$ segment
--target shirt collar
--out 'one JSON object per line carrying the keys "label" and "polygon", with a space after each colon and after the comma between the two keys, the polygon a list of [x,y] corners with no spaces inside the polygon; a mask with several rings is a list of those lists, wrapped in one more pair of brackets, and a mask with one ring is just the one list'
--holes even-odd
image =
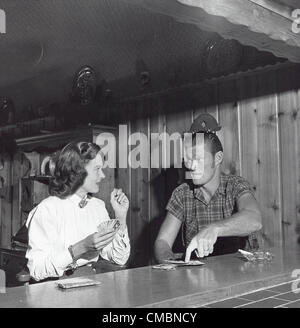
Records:
{"label": "shirt collar", "polygon": [[[216,191],[212,197],[213,199],[216,195],[220,194],[225,195],[226,193],[226,182],[224,174],[221,174],[220,177],[220,183]],[[193,189],[194,197],[195,197],[200,200],[205,202],[206,203],[204,199],[202,191],[200,187],[195,187],[194,185]]]}
{"label": "shirt collar", "polygon": [[[81,206],[79,205],[80,203],[83,199],[83,197],[78,196],[76,193],[72,195],[67,198],[75,205],[79,207]],[[90,199],[90,196],[88,196],[87,201],[87,203]],[[84,207],[83,205],[82,209]]]}

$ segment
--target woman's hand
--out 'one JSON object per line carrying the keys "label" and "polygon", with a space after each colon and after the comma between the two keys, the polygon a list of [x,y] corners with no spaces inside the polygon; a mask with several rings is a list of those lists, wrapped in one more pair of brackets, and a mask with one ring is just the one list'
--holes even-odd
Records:
{"label": "woman's hand", "polygon": [[127,212],[129,208],[129,201],[127,197],[123,191],[122,193],[122,189],[114,189],[111,194],[111,204],[115,213],[116,219],[117,217],[120,221],[121,225],[126,225],[126,218]]}
{"label": "woman's hand", "polygon": [[92,251],[99,250],[99,251],[110,243],[114,238],[116,232],[114,231],[110,231],[103,234],[103,232],[96,232],[90,235],[84,239],[85,249],[88,251]]}
{"label": "woman's hand", "polygon": [[89,254],[95,254],[94,258],[95,257],[100,254],[101,249],[108,245],[110,243],[111,243],[115,236],[116,232],[115,230],[104,233],[100,232],[96,232],[88,236],[84,239],[73,245],[73,251],[75,259],[84,258]]}

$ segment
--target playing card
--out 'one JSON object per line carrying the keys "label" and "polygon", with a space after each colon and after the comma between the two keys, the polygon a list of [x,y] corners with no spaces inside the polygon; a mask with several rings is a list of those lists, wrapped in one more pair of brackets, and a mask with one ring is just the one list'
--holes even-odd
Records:
{"label": "playing card", "polygon": [[176,266],[172,264],[160,264],[152,266],[153,269],[165,270],[169,271],[170,270],[175,270]]}
{"label": "playing card", "polygon": [[182,260],[166,260],[164,261],[168,263],[169,264],[173,264],[177,266],[195,266],[204,265],[204,263],[198,260],[191,260],[188,262],[186,262]]}
{"label": "playing card", "polygon": [[99,285],[102,283],[98,281],[93,279],[85,278],[72,278],[70,279],[66,279],[59,281],[61,282],[56,283],[58,287],[63,289],[76,288],[80,287],[89,286]]}
{"label": "playing card", "polygon": [[114,220],[109,220],[105,221],[98,225],[98,231],[104,234],[114,230],[116,230],[118,229],[120,225],[120,221],[117,219],[112,219]]}

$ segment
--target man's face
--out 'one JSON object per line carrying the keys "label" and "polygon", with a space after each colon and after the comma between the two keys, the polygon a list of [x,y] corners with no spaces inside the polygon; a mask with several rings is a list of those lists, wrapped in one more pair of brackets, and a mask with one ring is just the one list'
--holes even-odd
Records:
{"label": "man's face", "polygon": [[202,142],[197,144],[197,146],[191,147],[185,147],[185,165],[189,172],[187,171],[188,177],[192,179],[195,185],[204,185],[208,183],[213,177],[216,171],[215,159],[206,145]]}
{"label": "man's face", "polygon": [[84,183],[82,187],[86,192],[91,193],[97,193],[100,189],[100,182],[105,176],[102,170],[103,166],[103,161],[101,156],[99,152],[95,158],[88,163],[85,168],[87,172],[87,175],[84,181]]}

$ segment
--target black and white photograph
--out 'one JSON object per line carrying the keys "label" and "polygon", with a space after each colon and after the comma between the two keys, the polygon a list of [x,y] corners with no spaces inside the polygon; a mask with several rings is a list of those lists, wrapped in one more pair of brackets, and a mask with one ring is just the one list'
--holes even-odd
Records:
{"label": "black and white photograph", "polygon": [[[123,326],[169,324],[197,325],[215,309],[300,308],[300,0],[0,0],[0,308],[57,308],[95,309],[85,317],[98,326]],[[69,318],[76,321],[75,311]]]}

